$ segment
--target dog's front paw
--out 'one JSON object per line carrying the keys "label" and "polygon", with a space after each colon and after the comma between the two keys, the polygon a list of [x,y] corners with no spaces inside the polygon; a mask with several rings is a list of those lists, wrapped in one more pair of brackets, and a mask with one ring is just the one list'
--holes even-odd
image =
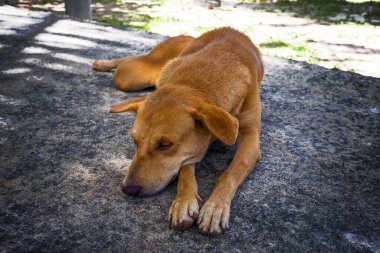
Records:
{"label": "dog's front paw", "polygon": [[221,201],[216,201],[208,200],[201,209],[197,222],[200,233],[215,236],[220,233],[224,230],[228,228],[228,225],[230,213],[230,208],[229,204],[224,203]]}
{"label": "dog's front paw", "polygon": [[173,202],[171,207],[169,211],[168,219],[172,227],[175,229],[183,230],[191,226],[197,218],[198,216],[199,210],[198,201],[196,196],[192,197],[185,197],[177,196],[175,200]]}

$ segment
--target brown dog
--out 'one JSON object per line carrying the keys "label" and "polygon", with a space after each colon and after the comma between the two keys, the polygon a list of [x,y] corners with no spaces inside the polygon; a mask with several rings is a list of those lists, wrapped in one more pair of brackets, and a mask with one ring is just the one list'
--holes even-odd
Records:
{"label": "brown dog", "polygon": [[[122,185],[122,192],[135,196],[149,195],[160,191],[175,177],[179,174],[177,195],[169,211],[169,221],[175,229],[184,229],[191,226],[196,219],[201,233],[216,235],[228,227],[230,204],[238,187],[254,167],[255,163],[260,157],[260,143],[259,139],[261,120],[260,83],[264,72],[260,53],[247,36],[231,28],[220,28],[206,33],[195,39],[189,36],[180,36],[171,38],[159,44],[147,55],[109,60],[98,60],[93,65],[94,70],[107,71],[117,68],[113,78],[117,88],[123,90],[137,90],[152,86],[157,88],[154,92],[145,97],[133,99],[114,105],[110,111],[115,113],[133,111],[138,114],[130,133],[136,144],[136,152]],[[230,166],[217,181],[214,190],[198,214],[198,200],[197,185],[194,172],[195,163],[201,161],[210,145],[217,138],[229,146],[238,140],[237,152]]]}

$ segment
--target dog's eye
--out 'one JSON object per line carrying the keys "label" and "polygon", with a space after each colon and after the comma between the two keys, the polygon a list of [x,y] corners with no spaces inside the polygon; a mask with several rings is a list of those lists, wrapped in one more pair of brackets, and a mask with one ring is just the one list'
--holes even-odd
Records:
{"label": "dog's eye", "polygon": [[204,126],[203,122],[201,120],[195,119],[195,127],[199,129],[202,129]]}
{"label": "dog's eye", "polygon": [[158,144],[156,149],[160,151],[163,151],[169,149],[173,144],[173,143],[166,141],[161,140]]}

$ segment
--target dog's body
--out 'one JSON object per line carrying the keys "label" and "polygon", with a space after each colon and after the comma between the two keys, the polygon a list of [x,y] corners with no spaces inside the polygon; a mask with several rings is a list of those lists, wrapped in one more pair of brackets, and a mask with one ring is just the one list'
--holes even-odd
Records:
{"label": "dog's body", "polygon": [[[169,212],[169,220],[174,228],[183,229],[191,226],[196,219],[201,233],[216,235],[228,226],[230,204],[238,187],[253,168],[255,163],[260,157],[260,143],[259,139],[261,119],[260,84],[264,71],[259,51],[245,35],[231,28],[220,28],[204,34],[196,39],[189,36],[180,36],[171,38],[159,44],[147,55],[109,60],[99,60],[94,63],[93,68],[102,72],[117,68],[114,78],[117,88],[124,90],[139,90],[153,85],[157,87],[156,91],[146,97],[129,100],[113,106],[110,112],[122,112],[131,110],[137,112],[136,122],[131,130],[131,135],[135,141],[137,150],[122,187],[124,193],[131,195],[149,195],[161,190],[179,173],[177,195]],[[238,138],[238,145],[235,157],[229,167],[218,180],[211,195],[198,214],[198,201],[197,186],[194,173],[194,163],[201,161],[210,144],[216,137],[227,144],[233,144]]]}

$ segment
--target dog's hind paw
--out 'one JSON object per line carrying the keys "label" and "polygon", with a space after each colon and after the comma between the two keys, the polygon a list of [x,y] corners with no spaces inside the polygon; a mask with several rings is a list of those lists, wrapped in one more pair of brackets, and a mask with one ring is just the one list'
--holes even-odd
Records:
{"label": "dog's hind paw", "polygon": [[100,71],[110,71],[115,68],[115,67],[112,60],[97,60],[92,64],[92,68],[95,70]]}
{"label": "dog's hind paw", "polygon": [[179,230],[183,230],[191,226],[197,218],[198,216],[199,208],[197,198],[195,195],[193,198],[189,197],[185,197],[177,196],[172,205],[169,211],[168,219],[172,227],[173,228]]}
{"label": "dog's hind paw", "polygon": [[215,236],[220,233],[224,230],[228,228],[228,225],[230,213],[230,205],[220,202],[215,202],[208,200],[204,205],[201,210],[197,221],[198,227],[200,233],[208,235]]}

